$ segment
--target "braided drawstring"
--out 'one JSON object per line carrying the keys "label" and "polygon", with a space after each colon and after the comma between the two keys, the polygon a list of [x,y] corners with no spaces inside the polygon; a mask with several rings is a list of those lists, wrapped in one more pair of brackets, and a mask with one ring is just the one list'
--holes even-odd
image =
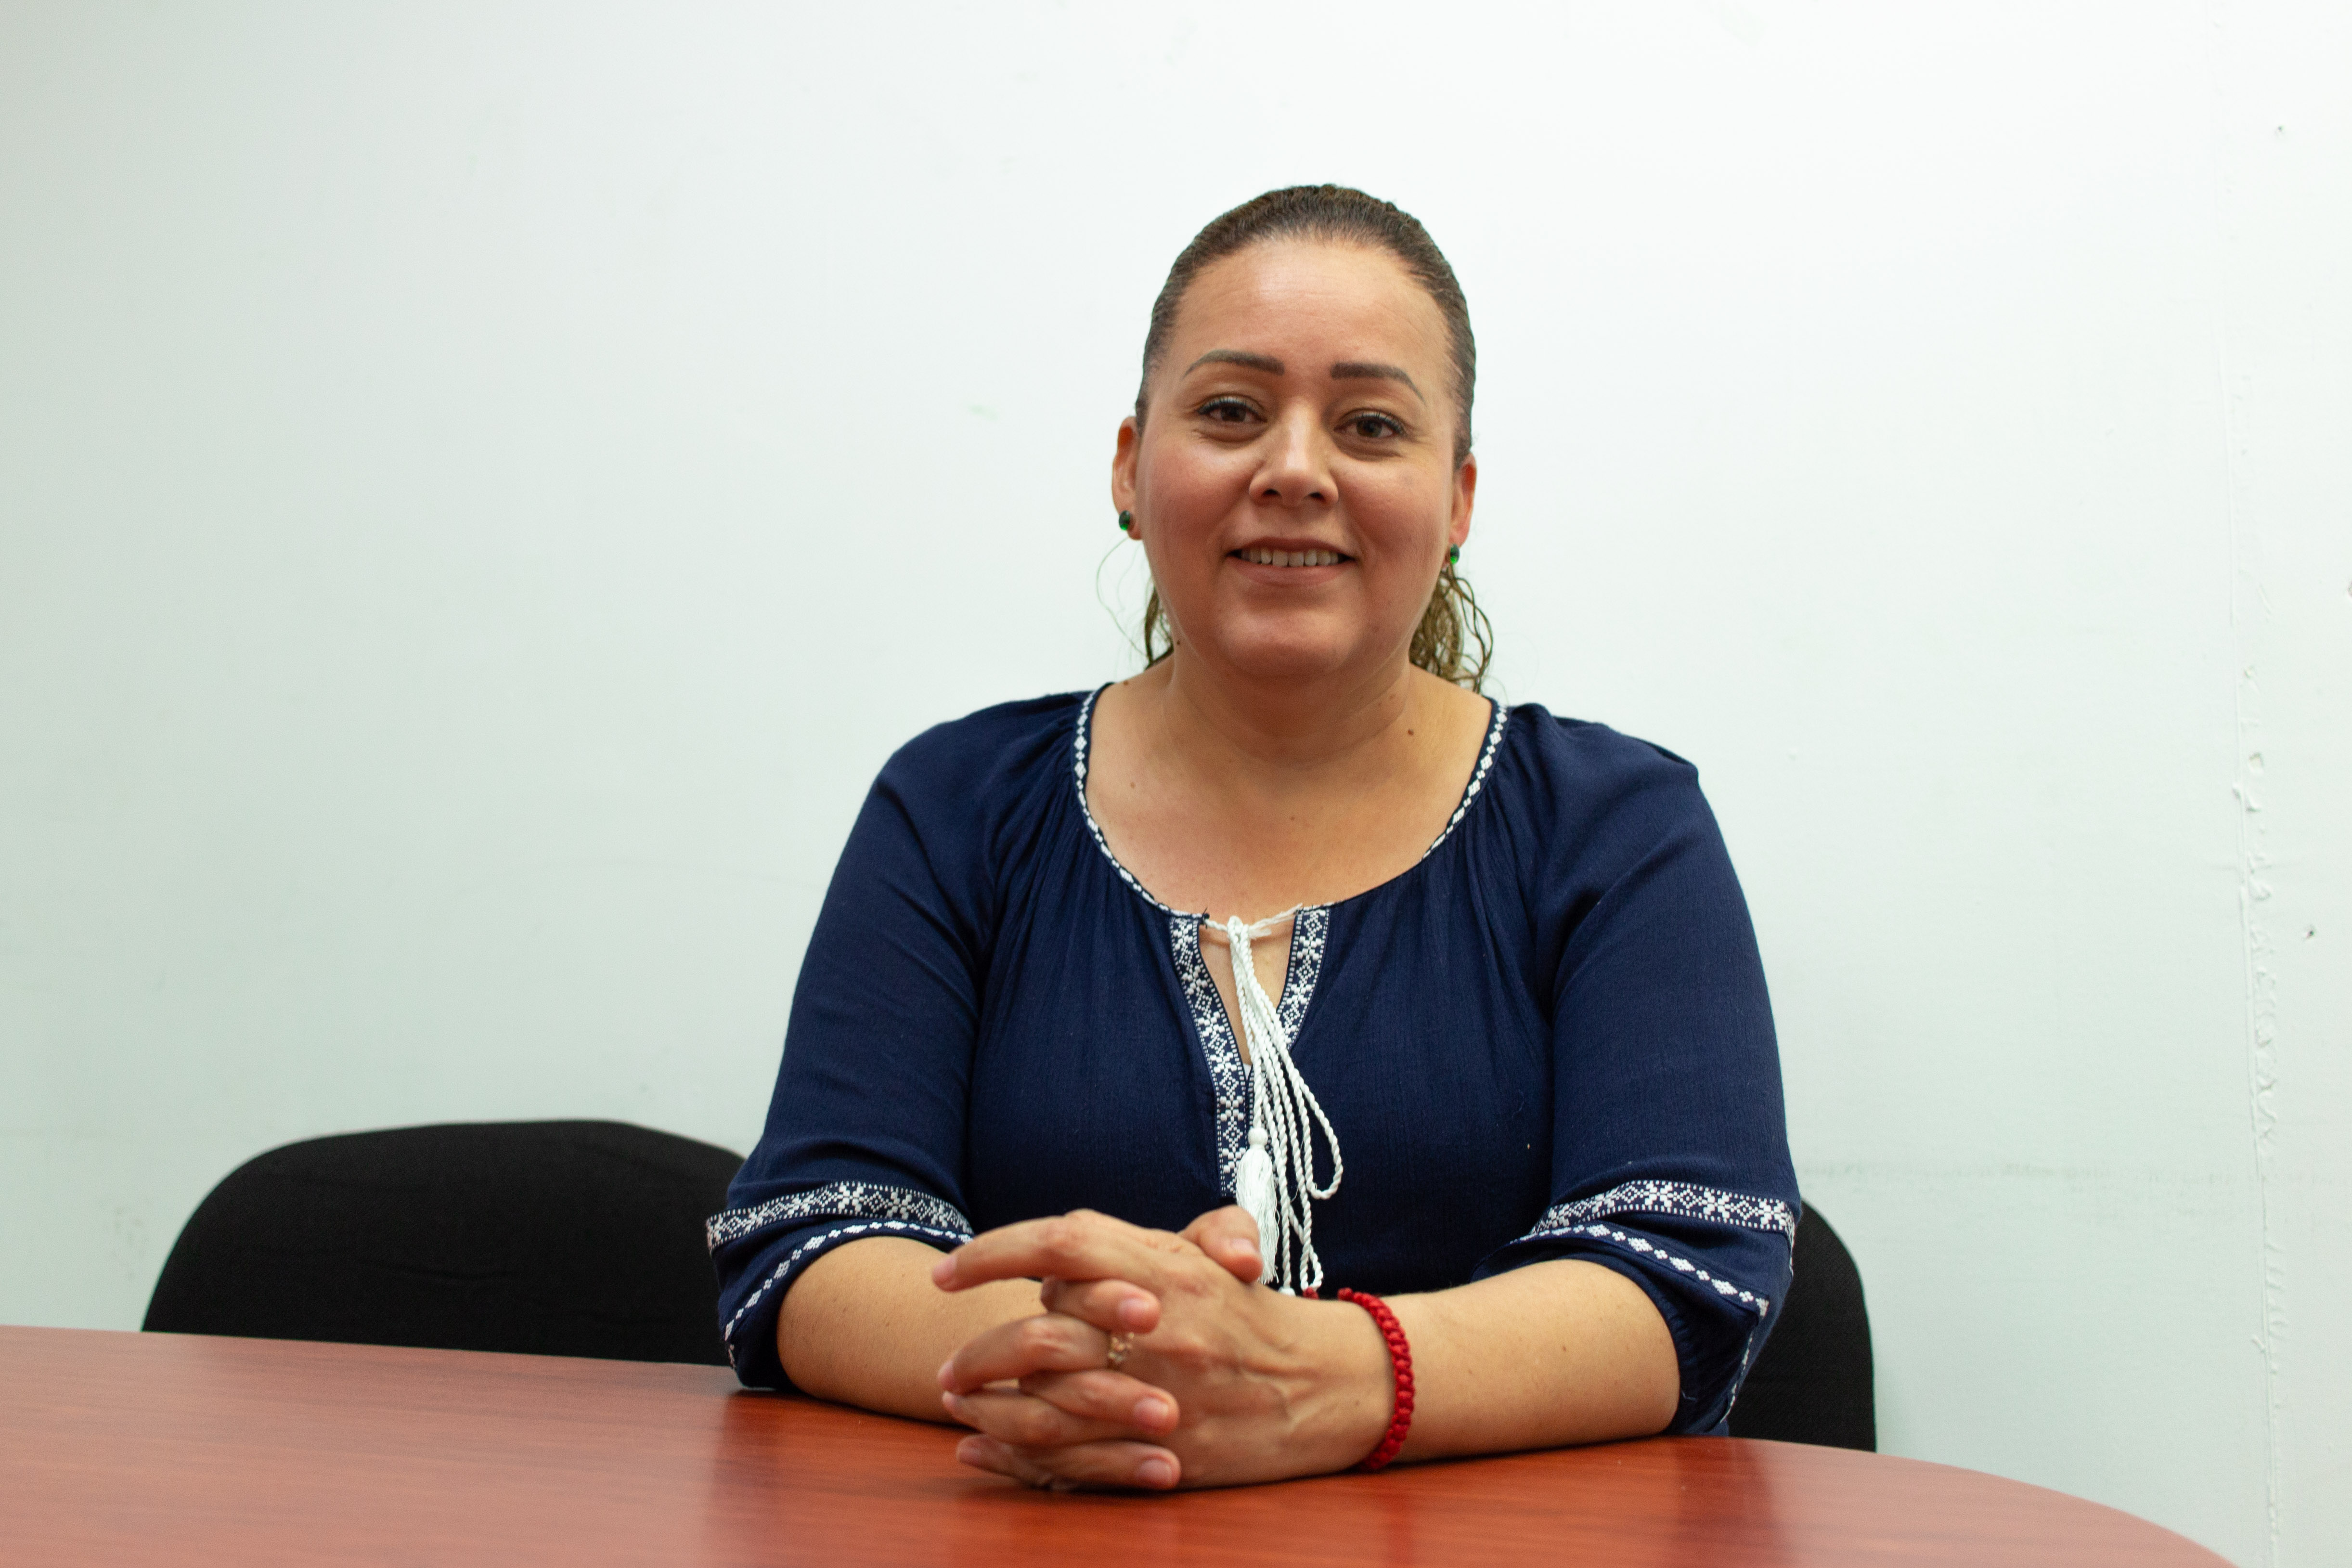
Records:
{"label": "braided drawstring", "polygon": [[[1312,1201],[1332,1198],[1345,1172],[1334,1128],[1291,1058],[1289,1038],[1275,1004],[1258,979],[1250,945],[1297,914],[1296,908],[1250,925],[1232,917],[1219,925],[1230,946],[1235,993],[1251,1066],[1252,1110],[1249,1145],[1235,1173],[1235,1200],[1257,1221],[1265,1263],[1262,1279],[1288,1293],[1314,1292],[1323,1282],[1323,1269],[1312,1242]],[[1313,1128],[1318,1125],[1331,1149],[1333,1170],[1328,1185],[1318,1186],[1313,1176]]]}

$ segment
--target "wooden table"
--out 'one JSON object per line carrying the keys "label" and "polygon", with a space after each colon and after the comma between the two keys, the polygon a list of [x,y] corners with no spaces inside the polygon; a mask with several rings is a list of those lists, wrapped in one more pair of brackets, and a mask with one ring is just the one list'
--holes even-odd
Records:
{"label": "wooden table", "polygon": [[1170,1497],[1035,1494],[956,1465],[950,1432],[792,1397],[737,1393],[730,1373],[707,1367],[104,1331],[0,1328],[0,1563],[505,1563],[1131,1564],[1199,1561],[1224,1565],[1590,1563],[1636,1564],[2217,1564],[2222,1560],[2152,1524],[2063,1495],[1961,1469],[1840,1450],[1734,1439],[1656,1440]]}

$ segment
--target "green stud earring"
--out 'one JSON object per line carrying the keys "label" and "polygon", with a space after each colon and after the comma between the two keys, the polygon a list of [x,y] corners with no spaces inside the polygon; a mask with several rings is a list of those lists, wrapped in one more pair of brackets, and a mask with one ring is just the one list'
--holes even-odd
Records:
{"label": "green stud earring", "polygon": [[1129,510],[1121,510],[1118,515],[1117,525],[1122,532],[1131,533],[1133,523],[1133,513]]}
{"label": "green stud earring", "polygon": [[1450,567],[1458,564],[1460,557],[1460,550],[1458,546],[1449,547],[1447,563]]}

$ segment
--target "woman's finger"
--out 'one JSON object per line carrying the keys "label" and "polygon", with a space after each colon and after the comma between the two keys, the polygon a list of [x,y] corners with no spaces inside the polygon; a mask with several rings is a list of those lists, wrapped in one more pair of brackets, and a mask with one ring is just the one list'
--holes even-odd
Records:
{"label": "woman's finger", "polygon": [[961,1346],[940,1370],[939,1380],[943,1391],[964,1394],[991,1383],[1015,1381],[1040,1373],[1067,1373],[1105,1367],[1111,1348],[1107,1332],[1066,1313],[1045,1313],[1002,1325],[981,1333]]}
{"label": "woman's finger", "polygon": [[1039,1296],[1045,1310],[1075,1317],[1111,1333],[1142,1334],[1159,1326],[1161,1306],[1156,1295],[1124,1280],[1072,1280],[1051,1279],[1044,1282]]}
{"label": "woman's finger", "polygon": [[1180,1234],[1181,1239],[1191,1242],[1244,1283],[1255,1283],[1263,1277],[1264,1266],[1258,1226],[1247,1210],[1236,1205],[1230,1205],[1202,1214]]}
{"label": "woman's finger", "polygon": [[1177,1425],[1178,1414],[1174,1401],[1162,1392],[1139,1385],[1125,1391],[1060,1389],[1061,1397],[1100,1412],[1099,1415],[1071,1410],[1050,1399],[1008,1387],[990,1387],[966,1394],[946,1393],[940,1397],[949,1415],[992,1437],[1023,1448],[1045,1449],[1108,1440],[1164,1437]]}
{"label": "woman's finger", "polygon": [[1165,1389],[1124,1372],[1099,1368],[1074,1373],[1036,1373],[1021,1379],[1018,1385],[1020,1392],[1045,1401],[1071,1416],[1120,1428],[1125,1436],[1163,1436],[1176,1426],[1181,1415],[1176,1398]]}
{"label": "woman's finger", "polygon": [[1171,1233],[1149,1230],[1093,1211],[1080,1210],[992,1229],[944,1256],[933,1266],[932,1279],[940,1289],[950,1291],[1001,1279],[1124,1279],[1153,1290],[1172,1259],[1197,1249]]}
{"label": "woman's finger", "polygon": [[1181,1464],[1171,1451],[1149,1444],[1113,1440],[1046,1450],[1025,1450],[983,1435],[962,1438],[956,1454],[961,1462],[1043,1489],[1122,1488],[1163,1490],[1176,1486],[1181,1479]]}

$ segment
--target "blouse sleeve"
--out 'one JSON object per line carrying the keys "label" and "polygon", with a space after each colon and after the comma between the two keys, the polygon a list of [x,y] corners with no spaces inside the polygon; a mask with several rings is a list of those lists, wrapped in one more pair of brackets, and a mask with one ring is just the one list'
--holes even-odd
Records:
{"label": "blouse sleeve", "polygon": [[949,1249],[973,1234],[961,1190],[968,1091],[981,988],[993,922],[983,848],[985,831],[967,797],[957,810],[939,757],[925,755],[926,737],[891,759],[869,793],[833,876],[794,989],[782,1061],[761,1138],[708,1227],[726,1349],[747,1386],[787,1387],[774,1342],[781,1300],[807,1266],[832,1247],[858,1237],[898,1235]]}
{"label": "blouse sleeve", "polygon": [[1602,805],[1554,816],[1577,821],[1534,895],[1545,940],[1552,943],[1553,1153],[1549,1206],[1528,1231],[1486,1260],[1482,1275],[1550,1258],[1579,1258],[1616,1269],[1643,1288],[1663,1315],[1677,1349],[1682,1394],[1671,1433],[1718,1430],[1772,1324],[1790,1281],[1799,1199],[1788,1149],[1776,1042],[1761,964],[1747,907],[1716,822],[1697,788],[1696,772],[1679,759],[1591,726],[1616,747],[1640,747],[1640,764],[1602,792]]}

